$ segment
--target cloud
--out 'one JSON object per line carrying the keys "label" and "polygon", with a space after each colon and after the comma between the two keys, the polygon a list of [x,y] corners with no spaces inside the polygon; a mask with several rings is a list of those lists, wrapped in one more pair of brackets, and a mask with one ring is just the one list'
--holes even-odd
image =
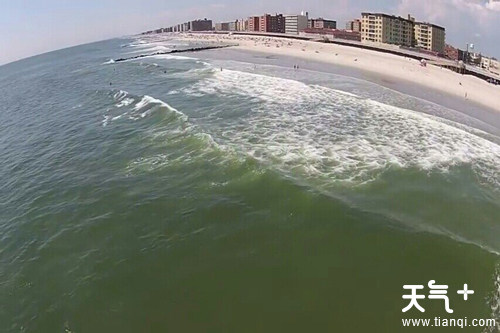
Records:
{"label": "cloud", "polygon": [[455,21],[465,26],[465,21],[458,22],[460,18],[467,17],[474,20],[466,23],[478,24],[480,25],[484,24],[489,25],[493,21],[498,20],[498,15],[497,11],[500,11],[500,0],[490,0],[486,2],[483,0],[422,0],[418,1],[410,0],[401,0],[397,10],[401,13],[410,12],[417,13],[433,21],[446,21],[451,22]]}
{"label": "cloud", "polygon": [[500,30],[500,0],[421,0],[417,1],[411,0],[401,0],[397,6],[397,10],[398,14],[403,15],[410,13],[418,20],[427,21],[446,27],[446,38],[447,42],[459,47],[471,42],[477,44],[479,50],[484,53],[496,54],[500,53],[496,32]]}
{"label": "cloud", "polygon": [[486,5],[487,8],[494,11],[500,11],[500,0],[490,0]]}

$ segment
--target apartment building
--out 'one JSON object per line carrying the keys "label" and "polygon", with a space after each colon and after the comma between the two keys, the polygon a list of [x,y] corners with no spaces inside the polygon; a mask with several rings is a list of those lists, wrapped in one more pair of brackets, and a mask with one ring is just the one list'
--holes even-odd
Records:
{"label": "apartment building", "polygon": [[260,30],[260,17],[258,16],[253,16],[248,18],[248,31],[250,31],[255,32]]}
{"label": "apartment building", "polygon": [[293,34],[297,35],[301,31],[303,31],[308,28],[308,26],[309,22],[307,12],[306,15],[300,14],[302,15],[285,15],[285,33],[289,34]]}
{"label": "apartment building", "polygon": [[316,18],[318,19],[310,19],[308,23],[308,28],[321,29],[336,29],[337,27],[337,22],[333,20],[329,20],[321,18]]}
{"label": "apartment building", "polygon": [[355,20],[348,21],[346,24],[346,25],[345,29],[348,30],[356,32],[361,32],[361,28],[362,24],[361,20],[357,19],[353,19]]}
{"label": "apartment building", "polygon": [[269,28],[268,32],[279,33],[285,33],[285,17],[281,14],[277,14],[275,15],[270,17],[270,21]]}
{"label": "apartment building", "polygon": [[284,33],[285,31],[285,20],[282,14],[278,14],[274,15],[264,14],[266,15],[261,16],[259,20],[260,27],[259,30],[261,32]]}
{"label": "apartment building", "polygon": [[401,45],[411,47],[414,43],[414,19],[411,17],[405,18],[379,13],[362,13],[361,28],[361,38],[362,42],[383,43]]}
{"label": "apartment building", "polygon": [[416,22],[414,26],[415,44],[414,46],[431,51],[436,52],[443,54],[445,51],[445,28],[433,24],[422,22]]}
{"label": "apartment building", "polygon": [[210,31],[213,29],[213,25],[212,20],[209,20],[205,18],[206,19],[200,20],[189,21],[189,31]]}
{"label": "apartment building", "polygon": [[239,31],[247,31],[248,29],[248,19],[238,19],[236,23],[236,30]]}

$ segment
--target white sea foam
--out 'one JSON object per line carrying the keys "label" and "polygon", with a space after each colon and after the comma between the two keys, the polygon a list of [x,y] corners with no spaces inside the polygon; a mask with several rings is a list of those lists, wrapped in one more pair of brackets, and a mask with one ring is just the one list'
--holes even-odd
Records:
{"label": "white sea foam", "polygon": [[[125,91],[120,90],[113,94],[113,99],[118,102],[114,106],[113,108],[108,109],[107,113],[103,117],[102,126],[108,126],[111,122],[125,117],[130,120],[138,120],[148,116],[159,110],[165,109],[169,112],[175,113],[178,118],[183,122],[187,121],[188,117],[171,106],[167,103],[159,99],[157,99],[147,95],[140,97],[135,97],[130,95]],[[122,109],[125,111],[117,111]]]}
{"label": "white sea foam", "polygon": [[160,59],[179,60],[195,60],[196,58],[184,56],[169,54],[160,54],[158,55],[152,55],[151,58]]}
{"label": "white sea foam", "polygon": [[352,184],[362,184],[375,179],[389,168],[419,168],[423,170],[436,170],[445,172],[455,165],[470,164],[480,179],[498,188],[500,184],[500,146],[476,135],[477,130],[433,116],[381,103],[341,91],[316,85],[309,85],[293,80],[230,70],[223,70],[182,91],[194,97],[209,94],[243,98],[256,103],[250,114],[233,122],[228,122],[220,131],[221,137],[227,138],[225,143],[247,154],[288,174],[293,174],[312,179],[316,182],[320,179],[328,180],[320,186],[327,186],[333,182],[348,182]]}
{"label": "white sea foam", "polygon": [[103,63],[103,65],[107,64],[111,64],[115,63],[115,60],[111,59],[108,61]]}
{"label": "white sea foam", "polygon": [[494,286],[493,290],[489,298],[489,303],[491,310],[491,318],[496,320],[496,327],[487,327],[483,332],[491,333],[500,331],[500,266],[497,265],[494,276],[493,280]]}

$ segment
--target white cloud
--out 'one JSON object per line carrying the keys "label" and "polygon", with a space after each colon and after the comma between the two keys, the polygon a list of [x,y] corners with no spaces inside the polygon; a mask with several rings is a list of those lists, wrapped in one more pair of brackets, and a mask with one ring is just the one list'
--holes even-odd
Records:
{"label": "white cloud", "polygon": [[459,47],[471,42],[477,44],[478,50],[484,53],[498,56],[499,51],[497,31],[500,31],[500,1],[496,0],[421,0],[417,1],[411,0],[401,0],[397,8],[398,14],[403,15],[410,13],[415,16],[417,20],[423,21],[427,21],[446,27],[446,41]]}
{"label": "white cloud", "polygon": [[487,4],[486,5],[487,8],[496,11],[500,11],[500,1],[498,0],[489,0]]}

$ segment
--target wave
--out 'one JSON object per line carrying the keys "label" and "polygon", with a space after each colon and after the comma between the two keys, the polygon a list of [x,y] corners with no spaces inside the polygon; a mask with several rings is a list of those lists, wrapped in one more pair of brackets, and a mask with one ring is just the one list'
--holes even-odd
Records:
{"label": "wave", "polygon": [[134,96],[123,90],[120,90],[113,93],[112,97],[115,102],[112,107],[108,108],[106,113],[103,116],[102,126],[105,127],[109,125],[114,121],[121,119],[124,119],[136,121],[150,116],[156,112],[163,112],[169,115],[173,115],[175,119],[180,122],[188,122],[188,117],[187,116],[162,100],[147,95],[141,96]]}
{"label": "wave", "polygon": [[489,333],[498,332],[500,329],[500,265],[497,265],[493,279],[494,288],[489,298],[488,302],[490,307],[491,313],[491,318],[496,320],[496,327],[488,327],[483,331]]}
{"label": "wave", "polygon": [[438,117],[389,105],[338,90],[315,85],[308,85],[298,81],[230,70],[214,71],[213,75],[181,91],[193,97],[201,97],[207,95],[225,96],[229,98],[244,98],[256,105],[246,117],[234,123],[228,123],[221,131],[221,136],[227,138],[226,145],[239,147],[248,154],[283,171],[301,170],[305,177],[318,176],[333,181],[342,181],[361,184],[374,179],[390,167],[403,168],[417,167],[424,171],[435,170],[445,172],[455,165],[470,164],[478,176],[495,187],[500,187],[500,181],[497,176],[500,171],[500,146],[478,135],[479,130]]}
{"label": "wave", "polygon": [[[218,144],[256,161],[261,165],[302,186],[306,186],[317,192],[343,201],[353,207],[379,214],[414,230],[443,235],[461,242],[474,244],[491,253],[500,253],[500,244],[490,231],[498,229],[491,216],[499,208],[497,200],[500,188],[500,146],[493,140],[488,140],[488,134],[466,125],[432,115],[383,103],[339,90],[317,85],[311,85],[294,80],[225,69],[219,71],[179,91],[195,99],[220,98],[233,108],[216,109],[212,116],[225,119],[224,125],[211,129],[210,134],[218,139]],[[395,193],[402,197],[412,197],[415,201],[405,204],[394,204],[398,199]],[[448,211],[449,200],[460,206]],[[431,195],[438,204],[434,209],[429,202]],[[477,205],[470,203],[478,199]],[[469,223],[475,223],[472,229]]]}

